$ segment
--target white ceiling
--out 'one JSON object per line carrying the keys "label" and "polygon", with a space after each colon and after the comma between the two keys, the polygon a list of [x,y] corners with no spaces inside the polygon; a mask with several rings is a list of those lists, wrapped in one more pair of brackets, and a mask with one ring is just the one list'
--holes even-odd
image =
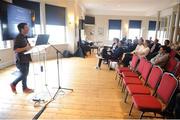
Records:
{"label": "white ceiling", "polygon": [[165,9],[170,7],[180,2],[180,0],[80,0],[86,9],[88,14],[97,15],[123,15],[130,16],[128,15],[141,16],[151,16],[157,13],[157,11]]}

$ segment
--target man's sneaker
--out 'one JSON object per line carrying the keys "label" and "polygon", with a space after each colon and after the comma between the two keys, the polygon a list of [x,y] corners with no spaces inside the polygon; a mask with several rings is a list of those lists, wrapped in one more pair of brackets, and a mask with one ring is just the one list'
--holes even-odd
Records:
{"label": "man's sneaker", "polygon": [[13,93],[17,94],[16,87],[12,82],[10,85],[10,86]]}
{"label": "man's sneaker", "polygon": [[27,94],[32,93],[35,91],[32,89],[26,88],[22,91]]}

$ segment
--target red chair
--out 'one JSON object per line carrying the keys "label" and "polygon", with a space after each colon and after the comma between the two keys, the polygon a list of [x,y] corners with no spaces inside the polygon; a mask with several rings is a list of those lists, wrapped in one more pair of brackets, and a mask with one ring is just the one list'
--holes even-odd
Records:
{"label": "red chair", "polygon": [[[120,75],[121,79],[130,79],[132,79],[128,77],[136,77],[138,80],[139,76],[137,73],[136,73],[132,71],[123,71]],[[145,58],[141,58],[139,63],[137,67],[137,71],[140,75],[142,72],[143,67],[144,65],[145,60],[146,62]],[[120,83],[120,78],[118,84],[119,86]],[[122,92],[124,89],[124,87],[122,87]],[[121,83],[122,85],[122,80]],[[126,77],[127,77],[128,78],[126,78]],[[134,79],[133,78],[133,80],[134,80]]]}
{"label": "red chair", "polygon": [[170,58],[175,58],[176,52],[176,51],[172,49],[170,53],[169,54]]}
{"label": "red chair", "polygon": [[[132,71],[124,71],[121,73],[123,78],[126,77],[137,77],[138,79],[139,76],[136,72]],[[144,58],[141,58],[137,68],[137,71],[140,75],[142,73],[145,61],[148,61]]]}
{"label": "red chair", "polygon": [[174,76],[178,78],[180,75],[180,62],[178,62],[174,72],[173,74],[176,75]]}
{"label": "red chair", "polygon": [[[122,78],[122,74],[123,72],[130,72],[130,73],[132,72],[135,71],[137,65],[139,61],[139,57],[137,55],[134,54],[133,56],[133,58],[131,63],[130,68],[126,67],[121,68],[121,70],[119,70],[118,75],[119,75],[118,87],[120,85],[120,82]],[[138,77],[138,76],[136,75]],[[128,69],[127,68],[128,68]],[[128,70],[129,69],[129,70]]]}
{"label": "red chair", "polygon": [[133,54],[132,60],[130,66],[128,67],[120,67],[116,69],[116,75],[115,80],[116,80],[118,75],[125,71],[134,71],[138,63],[139,59],[139,57],[137,55]]}
{"label": "red chair", "polygon": [[171,74],[174,70],[177,64],[177,60],[173,58],[170,58],[166,66],[166,70],[167,72],[171,72]]}
{"label": "red chair", "polygon": [[141,63],[139,63],[137,70],[138,73],[141,74],[143,72],[144,64],[147,60],[145,58],[141,58]]}
{"label": "red chair", "polygon": [[131,96],[137,94],[141,94],[150,95],[151,93],[151,89],[150,91],[149,86],[155,93],[158,84],[161,79],[160,79],[163,73],[162,69],[160,67],[156,66],[154,66],[151,71],[148,78],[147,82],[147,86],[132,84],[127,85],[126,88],[127,92],[126,93],[124,102],[126,102],[128,95],[129,93]]}
{"label": "red chair", "polygon": [[154,112],[154,113],[156,117],[156,113],[161,113],[163,108],[163,106],[161,102],[158,100],[160,100],[166,105],[168,104],[172,97],[178,85],[178,81],[176,79],[172,74],[168,73],[164,73],[162,77],[161,81],[156,92],[157,99],[155,96],[147,95],[133,95],[132,97],[132,101],[133,101],[132,105],[130,109],[129,115],[131,115],[131,113],[134,105],[139,111],[143,112],[141,113],[140,119],[142,118],[145,112]]}
{"label": "red chair", "polygon": [[142,85],[143,83],[147,83],[146,82],[148,78],[148,76],[152,67],[152,65],[149,61],[145,60],[144,62],[144,66],[145,66],[143,70],[142,69],[142,74],[141,74],[143,81],[144,82],[141,81],[142,80],[136,77],[124,77],[123,81],[123,85],[122,90],[123,92],[123,88],[124,90],[126,86],[130,84],[135,84]]}

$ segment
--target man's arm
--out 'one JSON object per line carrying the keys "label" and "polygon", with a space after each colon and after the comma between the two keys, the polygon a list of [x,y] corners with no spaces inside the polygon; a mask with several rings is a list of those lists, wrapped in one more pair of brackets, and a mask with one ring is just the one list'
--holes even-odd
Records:
{"label": "man's arm", "polygon": [[27,51],[31,49],[32,47],[28,44],[27,43],[26,47],[20,48],[16,48],[14,51],[17,53],[19,53]]}
{"label": "man's arm", "polygon": [[155,63],[156,64],[164,63],[164,62],[168,61],[169,57],[168,55],[164,55],[164,56],[158,58]]}

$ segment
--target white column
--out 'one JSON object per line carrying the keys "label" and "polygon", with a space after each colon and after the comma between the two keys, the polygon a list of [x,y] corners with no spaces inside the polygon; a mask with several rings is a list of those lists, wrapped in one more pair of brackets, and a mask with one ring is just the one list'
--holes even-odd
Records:
{"label": "white column", "polygon": [[160,17],[160,11],[158,11],[157,14],[156,27],[155,40],[157,38],[158,30],[160,23],[159,25]]}
{"label": "white column", "polygon": [[122,28],[121,26],[122,32],[122,38],[126,36],[128,38],[129,35],[128,35],[129,21],[128,19],[123,19],[121,22],[121,24]]}
{"label": "white column", "polygon": [[148,39],[148,28],[149,20],[150,19],[146,18],[142,20],[142,24],[141,27],[142,25],[141,31],[142,29],[142,36],[144,39]]}
{"label": "white column", "polygon": [[171,42],[175,43],[177,40],[177,34],[179,26],[180,14],[180,4],[178,4],[177,7],[176,17],[175,26],[173,38],[173,41]]}
{"label": "white column", "polygon": [[173,11],[172,13],[170,21],[169,32],[169,40],[172,40],[173,39],[174,27],[175,21],[174,23],[175,19],[175,15]]}
{"label": "white column", "polygon": [[66,40],[68,44],[68,50],[69,50],[74,53],[75,51],[75,41],[76,43],[75,38],[75,1],[73,0],[67,0],[67,9],[66,14],[67,12],[66,21],[67,28],[66,31]]}
{"label": "white column", "polygon": [[42,34],[45,34],[46,32],[46,20],[45,7],[45,1],[44,0],[40,0],[40,17],[41,29],[40,30]]}

